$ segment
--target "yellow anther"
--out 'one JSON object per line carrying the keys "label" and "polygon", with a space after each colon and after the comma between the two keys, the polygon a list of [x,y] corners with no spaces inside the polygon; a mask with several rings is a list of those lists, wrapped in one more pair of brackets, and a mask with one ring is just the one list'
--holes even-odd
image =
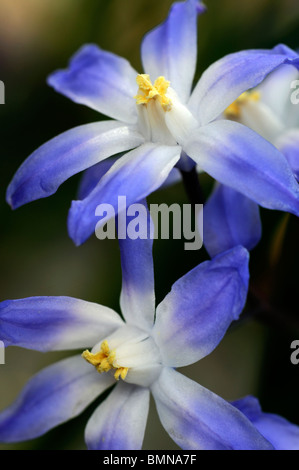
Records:
{"label": "yellow anther", "polygon": [[82,353],[82,357],[88,362],[93,365],[97,367],[106,357],[106,355],[101,351],[95,354],[90,353],[88,350],[87,350]]}
{"label": "yellow anther", "polygon": [[168,111],[172,108],[172,103],[169,97],[165,96],[170,83],[162,76],[158,77],[152,85],[150,78],[148,74],[139,74],[136,79],[136,81],[139,87],[138,93],[135,97],[138,105],[150,103],[148,102],[153,99],[157,99],[161,105],[164,111]]}
{"label": "yellow anther", "polygon": [[118,380],[119,380],[119,376],[120,377],[124,380],[125,379],[128,372],[129,368],[123,367],[121,367],[117,369],[114,375],[115,379]]}
{"label": "yellow anther", "polygon": [[250,101],[259,101],[260,99],[260,93],[257,91],[247,91],[243,93],[242,93],[231,105],[227,107],[224,113],[227,118],[240,118],[241,116],[241,110],[242,106]]}
{"label": "yellow anther", "polygon": [[116,370],[114,376],[117,381],[120,377],[124,380],[128,372],[129,368],[123,367],[118,367],[115,363],[115,358],[116,354],[114,350],[110,351],[107,340],[102,342],[100,351],[94,354],[86,350],[82,353],[82,357],[88,362],[94,366],[99,373],[106,372],[112,369]]}
{"label": "yellow anther", "polygon": [[101,350],[102,350],[104,354],[109,355],[110,353],[109,347],[108,345],[108,341],[106,340],[102,342],[101,346]]}
{"label": "yellow anther", "polygon": [[113,367],[110,363],[108,357],[107,359],[106,357],[102,359],[100,363],[96,365],[96,369],[101,373],[102,372],[107,372]]}

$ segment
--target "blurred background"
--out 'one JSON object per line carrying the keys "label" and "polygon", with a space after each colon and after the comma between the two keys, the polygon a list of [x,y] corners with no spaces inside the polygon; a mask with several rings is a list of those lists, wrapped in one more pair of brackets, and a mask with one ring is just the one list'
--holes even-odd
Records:
{"label": "blurred background", "polygon": [[[66,67],[69,58],[82,44],[93,42],[110,51],[127,58],[138,71],[142,71],[139,48],[144,34],[165,19],[172,0],[24,0],[0,0],[0,79],[5,83],[6,103],[0,107],[1,158],[0,163],[0,207],[1,225],[0,300],[42,295],[66,295],[104,304],[119,311],[121,275],[117,240],[98,241],[94,236],[77,249],[67,235],[66,220],[71,200],[75,200],[80,174],[65,182],[54,196],[27,205],[13,212],[5,202],[5,191],[14,173],[27,156],[45,141],[74,126],[102,119],[101,115],[83,106],[77,105],[56,93],[46,85],[46,76],[56,69]],[[290,363],[290,343],[299,337],[298,293],[299,281],[298,270],[299,262],[298,249],[299,231],[298,218],[278,212],[262,210],[263,239],[251,254],[251,293],[241,322],[232,328],[217,349],[198,364],[182,369],[183,373],[230,401],[251,393],[259,397],[264,411],[281,414],[299,426],[299,367]],[[297,0],[205,0],[209,11],[199,19],[197,80],[208,65],[228,53],[249,48],[268,48],[282,42],[293,48],[299,48],[299,6]],[[32,374],[70,353],[40,353],[8,347],[5,365],[0,365],[0,410],[9,405]],[[184,251],[183,240],[156,240],[154,248],[157,303],[165,296],[174,281],[207,257],[205,250]],[[0,449],[84,449],[84,427],[99,399],[79,417],[32,441],[9,445],[0,445]],[[159,422],[152,402],[144,445],[144,449],[177,449]],[[188,203],[181,183],[170,188],[158,191],[149,198],[149,202]],[[201,179],[205,195],[209,194],[212,182],[205,174]]]}

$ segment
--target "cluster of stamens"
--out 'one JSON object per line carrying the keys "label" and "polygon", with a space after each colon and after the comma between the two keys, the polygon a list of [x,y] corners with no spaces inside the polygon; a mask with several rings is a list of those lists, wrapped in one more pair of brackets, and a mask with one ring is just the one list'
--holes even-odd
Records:
{"label": "cluster of stamens", "polygon": [[260,94],[258,91],[252,90],[254,91],[247,91],[241,94],[231,105],[227,107],[224,113],[227,118],[240,118],[241,116],[241,112],[242,106],[249,102],[250,101],[259,101],[260,99]]}
{"label": "cluster of stamens", "polygon": [[153,99],[157,99],[165,112],[170,110],[172,106],[172,103],[169,97],[165,96],[170,83],[162,76],[158,77],[152,85],[150,78],[148,74],[139,74],[136,79],[136,81],[139,87],[138,93],[135,97],[136,101],[138,105],[147,104]]}
{"label": "cluster of stamens", "polygon": [[123,367],[119,367],[115,362],[115,358],[116,354],[115,350],[110,351],[107,340],[102,342],[100,351],[94,354],[87,350],[82,353],[82,357],[88,362],[94,366],[99,373],[106,372],[112,369],[116,370],[114,376],[117,381],[120,376],[123,380],[126,378],[129,368]]}

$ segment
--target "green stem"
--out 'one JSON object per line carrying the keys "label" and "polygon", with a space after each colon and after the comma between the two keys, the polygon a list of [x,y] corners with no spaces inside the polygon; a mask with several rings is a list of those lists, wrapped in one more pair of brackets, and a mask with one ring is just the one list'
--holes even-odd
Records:
{"label": "green stem", "polygon": [[203,192],[199,181],[198,174],[196,170],[196,166],[190,171],[186,171],[180,170],[183,181],[183,184],[186,192],[191,204],[194,206],[196,204],[204,204],[205,200]]}

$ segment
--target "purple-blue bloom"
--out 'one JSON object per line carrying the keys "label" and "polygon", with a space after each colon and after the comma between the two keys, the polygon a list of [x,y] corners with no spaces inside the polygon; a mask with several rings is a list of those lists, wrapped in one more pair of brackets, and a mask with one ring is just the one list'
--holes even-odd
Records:
{"label": "purple-blue bloom", "polygon": [[[298,94],[299,80],[299,73],[297,68],[288,64],[279,67],[265,78],[266,79],[256,87],[242,95],[230,106],[224,111],[224,116],[228,119],[236,121],[249,127],[261,135],[270,142],[284,154],[288,161],[297,179],[299,178],[299,152],[298,148],[299,136],[299,112],[298,108],[299,102]],[[294,51],[281,45],[279,50],[286,53],[290,57],[296,58],[299,55]]]}
{"label": "purple-blue bloom", "polygon": [[[261,83],[255,88],[244,93],[224,111],[223,117],[238,122],[251,128],[270,142],[285,155],[293,171],[294,175],[298,180],[299,174],[299,113],[298,109],[299,101],[298,97],[299,75],[297,68],[291,65],[285,64],[274,71]],[[240,244],[251,250],[259,242],[261,235],[261,224],[259,216],[259,208],[257,204],[240,193],[227,186],[216,184],[214,190],[205,207],[204,216],[204,239],[206,249],[212,257],[221,252]],[[282,52],[284,51],[291,57],[297,58],[297,53],[284,46],[275,49]]]}
{"label": "purple-blue bloom", "polygon": [[212,352],[221,340],[230,324],[239,317],[245,302],[248,284],[248,251],[242,247],[237,247],[197,266],[177,281],[162,302],[155,308],[154,282],[151,240],[120,240],[121,259],[123,276],[120,304],[124,320],[114,311],[104,306],[68,297],[37,297],[5,301],[0,304],[0,335],[6,346],[16,346],[42,351],[84,349],[83,354],[65,359],[42,370],[29,381],[13,404],[0,413],[0,442],[13,442],[32,439],[43,434],[52,428],[76,416],[112,385],[117,385],[89,418],[85,433],[88,449],[141,449],[147,419],[150,391],[153,395],[162,424],[174,441],[183,449],[272,449],[272,445],[262,435],[245,415],[234,406],[174,369],[191,364]]}
{"label": "purple-blue bloom", "polygon": [[[94,165],[114,154],[126,152],[107,172],[84,199],[73,202],[69,214],[68,224],[69,234],[76,244],[82,244],[93,232],[96,224],[95,209],[99,203],[111,204],[117,214],[117,196],[125,196],[128,205],[144,198],[163,184],[174,167],[190,169],[190,161],[219,181],[240,192],[264,207],[299,214],[299,189],[291,168],[283,155],[270,143],[253,131],[237,122],[221,119],[222,112],[245,91],[258,85],[271,72],[283,64],[291,64],[298,68],[299,58],[283,45],[270,50],[250,50],[228,55],[208,68],[192,91],[192,85],[196,66],[197,44],[197,17],[202,5],[195,0],[173,3],[167,20],[144,36],[141,53],[145,74],[138,74],[127,61],[94,45],[85,45],[72,57],[68,69],[54,72],[47,81],[56,90],[78,103],[86,105],[114,119],[80,126],[58,136],[35,151],[18,170],[7,190],[7,200],[13,209],[36,199],[50,196],[69,177]],[[185,166],[184,154],[189,156],[189,166]]]}

